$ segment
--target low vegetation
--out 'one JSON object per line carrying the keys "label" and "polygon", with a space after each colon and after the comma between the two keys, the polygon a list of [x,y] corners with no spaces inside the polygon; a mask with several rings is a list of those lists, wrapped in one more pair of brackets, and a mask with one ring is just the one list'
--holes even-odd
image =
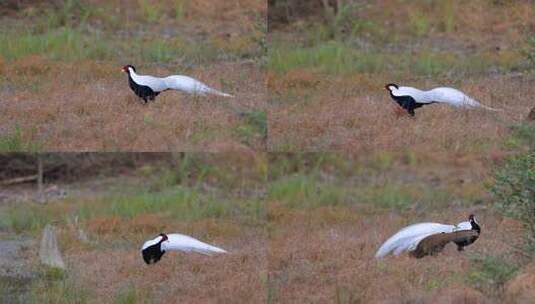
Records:
{"label": "low vegetation", "polygon": [[[250,155],[238,154],[125,154],[121,165],[110,161],[113,154],[64,156],[53,154],[45,158],[45,180],[49,183],[68,181],[69,192],[65,199],[50,200],[47,204],[28,203],[9,203],[1,208],[0,231],[37,238],[44,224],[52,222],[57,225],[58,239],[69,272],[60,276],[42,275],[31,281],[29,294],[42,293],[49,299],[78,297],[88,302],[101,301],[125,303],[179,298],[185,301],[199,298],[235,302],[254,299],[271,302],[351,300],[369,302],[392,298],[408,301],[423,300],[454,294],[458,285],[480,297],[498,301],[504,297],[506,283],[520,271],[527,259],[517,248],[522,248],[525,228],[510,229],[511,223],[489,206],[498,200],[487,192],[487,186],[493,187],[494,168],[474,160],[458,163],[450,158],[428,156],[410,151],[384,152],[364,156],[320,153]],[[379,261],[373,257],[378,246],[392,233],[409,224],[422,221],[453,223],[464,220],[470,212],[476,214],[484,230],[481,239],[460,254],[454,247],[448,247],[440,256],[416,260],[404,255]],[[162,231],[182,232],[216,244],[231,251],[231,255],[212,258],[171,252],[148,271],[139,256],[139,245],[149,237]],[[99,175],[62,175],[46,169],[61,161],[86,164],[91,157],[93,167],[108,168]],[[526,148],[523,132],[514,133],[515,138],[501,142],[505,150],[514,142]],[[21,162],[36,166],[31,158],[23,154],[11,168],[21,168]],[[158,284],[162,279],[177,288],[164,288]],[[180,274],[180,284],[173,281],[171,273]],[[501,157],[495,164],[508,168]],[[232,293],[221,292],[222,288],[232,288]],[[224,284],[208,285],[214,279]],[[106,273],[96,278],[89,273]]]}
{"label": "low vegetation", "polygon": [[504,215],[521,221],[526,229],[526,234],[524,237],[524,244],[521,249],[526,256],[533,258],[535,254],[535,179],[535,150],[533,132],[535,129],[532,124],[525,124],[515,128],[517,134],[514,148],[521,151],[526,149],[526,152],[517,153],[507,159],[504,165],[497,170],[495,174],[495,181],[490,189],[495,199],[495,207]]}
{"label": "low vegetation", "polygon": [[[462,4],[457,1],[436,2],[416,1],[409,2],[397,1],[370,5],[355,1],[294,1],[272,0],[269,13],[270,25],[267,73],[271,110],[269,118],[270,134],[268,148],[272,151],[352,151],[414,149],[419,145],[458,152],[469,153],[484,147],[484,151],[497,148],[487,139],[494,137],[493,142],[501,142],[510,131],[510,127],[525,119],[531,108],[531,86],[522,83],[532,81],[532,44],[533,6],[519,2],[496,2],[480,0]],[[419,109],[416,119],[408,123],[384,90],[385,83],[396,83],[425,89],[440,86],[450,86],[460,89],[481,102],[505,110],[500,113],[467,113],[435,105]],[[498,30],[494,32],[486,31],[490,26]],[[455,128],[462,125],[462,131]]]}
{"label": "low vegetation", "polygon": [[[0,7],[0,97],[3,102],[0,129],[0,140],[5,141],[20,132],[31,146],[6,147],[0,146],[0,150],[7,151],[11,148],[26,151],[35,146],[37,150],[54,151],[90,150],[95,151],[216,151],[262,149],[265,145],[265,137],[252,121],[239,115],[244,112],[265,112],[264,80],[260,69],[265,59],[265,46],[261,38],[265,33],[265,19],[259,18],[265,11],[261,1],[248,0],[246,6],[234,1],[221,1],[215,4],[210,1],[133,1],[129,2],[70,0],[63,3],[56,1],[39,3],[21,2]],[[186,74],[236,96],[232,99],[212,98],[195,99],[188,95],[176,93],[162,94],[154,104],[143,106],[127,87],[126,76],[119,71],[125,64],[134,64],[142,74],[166,75],[175,74]]]}

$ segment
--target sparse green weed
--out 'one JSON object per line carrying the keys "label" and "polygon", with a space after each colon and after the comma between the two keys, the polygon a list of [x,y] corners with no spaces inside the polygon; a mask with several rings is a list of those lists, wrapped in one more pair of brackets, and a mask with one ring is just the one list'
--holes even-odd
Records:
{"label": "sparse green weed", "polygon": [[150,303],[149,298],[149,294],[144,290],[140,290],[140,289],[133,286],[128,286],[125,290],[121,290],[117,295],[114,301],[115,304],[131,304]]}
{"label": "sparse green weed", "polygon": [[267,134],[268,130],[267,125],[267,116],[265,111],[251,111],[247,112],[241,113],[242,118],[245,120],[245,124],[239,125],[235,130],[237,134],[245,143],[249,143],[254,140],[262,139],[263,138],[267,138]]}
{"label": "sparse green weed", "polygon": [[88,303],[90,299],[90,293],[74,281],[75,278],[60,270],[43,268],[39,271],[39,275],[31,284],[30,290],[31,296],[30,303],[55,303],[61,304],[80,303],[78,304]]}
{"label": "sparse green weed", "polygon": [[149,22],[155,22],[157,21],[162,17],[164,9],[163,8],[161,2],[157,1],[143,0],[138,0],[138,4],[140,8],[143,18]]}
{"label": "sparse green weed", "polygon": [[468,281],[477,288],[495,292],[498,293],[503,286],[514,274],[518,270],[518,266],[511,263],[499,257],[487,256],[476,256],[472,258],[474,265],[474,270],[468,275]]}
{"label": "sparse green weed", "polygon": [[323,183],[319,181],[312,175],[295,174],[295,175],[275,181],[269,186],[268,193],[268,197],[272,200],[282,202],[289,207],[298,208],[304,207],[309,208],[324,206],[334,206],[347,203],[349,199],[349,192],[344,188],[331,183]]}
{"label": "sparse green weed", "polygon": [[430,25],[430,23],[426,15],[420,12],[416,12],[409,15],[409,25],[411,30],[415,35],[419,36],[423,36],[428,33]]}
{"label": "sparse green weed", "polygon": [[17,127],[11,132],[4,135],[0,134],[0,151],[5,152],[18,152],[22,151],[31,152],[37,152],[42,149],[39,143],[27,141],[24,137],[24,134],[21,128]]}

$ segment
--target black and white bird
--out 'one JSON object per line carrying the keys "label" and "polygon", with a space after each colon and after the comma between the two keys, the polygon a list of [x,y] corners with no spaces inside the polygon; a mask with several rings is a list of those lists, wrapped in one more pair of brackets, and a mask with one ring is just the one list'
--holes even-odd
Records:
{"label": "black and white bird", "polygon": [[200,241],[192,237],[180,234],[165,234],[161,233],[155,238],[144,243],[142,247],[141,252],[144,261],[148,264],[155,263],[159,261],[166,251],[196,252],[207,255],[210,255],[214,253],[227,253],[227,251]]}
{"label": "black and white bird", "polygon": [[398,255],[407,250],[412,257],[420,258],[429,255],[434,255],[442,250],[448,243],[452,242],[456,244],[458,251],[464,250],[464,247],[474,243],[479,237],[481,229],[476,220],[474,215],[470,215],[469,220],[453,225],[434,223],[421,223],[408,226],[404,228],[392,236],[380,247],[375,256],[377,258],[382,258],[391,253]]}
{"label": "black and white bird", "polygon": [[415,114],[414,110],[425,105],[436,103],[442,103],[461,108],[481,108],[493,111],[499,111],[499,109],[495,109],[484,105],[473,99],[457,89],[446,87],[440,87],[425,91],[410,87],[399,86],[393,83],[390,83],[385,86],[393,99],[413,117]]}
{"label": "black and white bird", "polygon": [[122,68],[122,71],[128,74],[129,85],[133,92],[147,103],[150,100],[154,100],[157,95],[164,91],[171,90],[176,90],[195,95],[202,95],[211,94],[226,97],[232,97],[232,95],[224,93],[215,89],[209,87],[205,84],[191,77],[180,75],[173,75],[161,78],[147,75],[138,75],[134,66],[130,65],[127,65]]}

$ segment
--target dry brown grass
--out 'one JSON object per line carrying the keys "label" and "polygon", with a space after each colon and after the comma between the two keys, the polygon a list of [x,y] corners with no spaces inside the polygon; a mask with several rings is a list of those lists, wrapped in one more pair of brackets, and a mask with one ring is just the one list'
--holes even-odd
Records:
{"label": "dry brown grass", "polygon": [[144,293],[146,297],[159,302],[212,303],[255,303],[264,302],[266,294],[264,284],[266,273],[265,243],[261,232],[249,229],[243,232],[237,237],[226,238],[214,237],[205,240],[229,250],[231,254],[213,256],[209,257],[196,254],[187,254],[171,252],[166,254],[159,263],[151,265],[145,265],[141,258],[137,248],[108,248],[77,253],[67,256],[67,262],[79,279],[94,295],[92,302],[111,302],[124,290],[132,287]]}
{"label": "dry brown grass", "polygon": [[[440,303],[449,303],[447,299],[459,294],[459,286],[473,294],[482,295],[477,291],[466,287],[468,275],[472,269],[469,257],[475,254],[487,254],[498,255],[509,250],[506,240],[517,239],[516,231],[505,230],[506,225],[501,218],[482,210],[476,211],[483,226],[482,238],[459,254],[453,246],[447,246],[444,252],[437,256],[418,259],[411,258],[405,254],[398,257],[389,257],[379,261],[374,258],[374,254],[383,241],[402,227],[418,221],[431,221],[454,223],[463,219],[474,209],[460,209],[453,211],[431,213],[422,218],[415,215],[381,214],[371,215],[352,210],[353,217],[340,216],[333,224],[323,222],[325,211],[320,209],[301,214],[295,212],[291,221],[281,221],[274,225],[269,242],[269,256],[270,288],[277,303],[330,303],[334,302],[393,303],[417,301],[430,301],[437,296],[441,297]],[[350,210],[337,210],[343,215]],[[497,300],[488,295],[487,300]]]}
{"label": "dry brown grass", "polygon": [[[524,120],[532,104],[531,96],[534,92],[533,87],[534,79],[530,77],[499,76],[465,80],[461,85],[428,80],[396,81],[403,84],[423,88],[449,85],[458,88],[486,105],[504,109],[504,112],[493,113],[482,110],[467,111],[442,105],[431,105],[416,110],[416,117],[412,118],[397,111],[398,107],[383,87],[384,83],[395,81],[379,75],[372,75],[366,80],[361,79],[365,76],[333,77],[317,75],[312,77],[310,73],[300,77],[301,80],[282,83],[270,79],[270,88],[279,94],[271,98],[276,104],[271,110],[269,118],[269,138],[268,149],[272,151],[320,151],[324,150],[359,151],[371,151],[379,149],[394,149],[409,148],[415,151],[439,152],[446,151],[450,153],[475,151],[486,152],[498,149],[510,125]],[[296,74],[289,74],[288,78],[294,79]]]}
{"label": "dry brown grass", "polygon": [[[120,64],[85,62],[71,64],[52,62],[37,56],[30,56],[14,62],[8,69],[13,76],[15,85],[38,85],[33,91],[23,90],[4,91],[1,95],[1,105],[4,110],[0,115],[1,124],[0,130],[11,131],[16,125],[23,130],[27,141],[37,142],[47,151],[209,151],[263,149],[264,143],[260,137],[252,140],[248,148],[235,133],[235,129],[244,122],[234,110],[261,110],[264,106],[263,76],[253,63],[223,63],[194,70],[189,74],[217,88],[221,88],[221,82],[229,86],[224,89],[237,96],[231,99],[208,97],[196,99],[188,95],[172,92],[162,93],[153,104],[143,105],[128,87],[126,76],[120,72]],[[142,73],[163,75],[177,72],[164,69],[152,69],[140,66]]]}

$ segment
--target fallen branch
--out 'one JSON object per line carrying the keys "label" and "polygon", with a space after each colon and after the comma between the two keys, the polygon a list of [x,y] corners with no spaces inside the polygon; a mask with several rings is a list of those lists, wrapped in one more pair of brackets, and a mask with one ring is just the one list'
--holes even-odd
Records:
{"label": "fallen branch", "polygon": [[23,183],[36,180],[38,179],[38,175],[34,175],[21,177],[0,181],[0,185],[11,185],[16,184]]}

